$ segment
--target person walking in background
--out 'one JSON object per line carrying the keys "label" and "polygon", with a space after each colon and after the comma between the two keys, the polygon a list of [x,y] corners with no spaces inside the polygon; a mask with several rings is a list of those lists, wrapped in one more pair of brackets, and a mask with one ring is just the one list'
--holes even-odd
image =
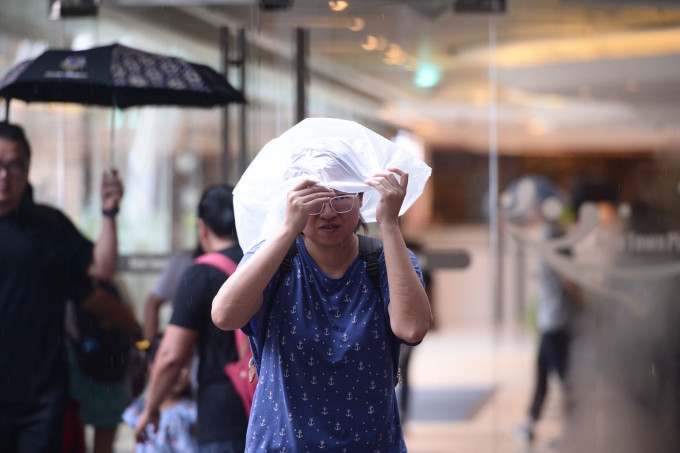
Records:
{"label": "person walking in background", "polygon": [[[220,269],[207,264],[194,264],[184,273],[174,300],[173,313],[155,359],[144,408],[139,417],[135,432],[137,441],[143,443],[148,440],[147,425],[159,426],[161,404],[170,391],[197,346],[199,359],[198,374],[198,421],[197,440],[200,452],[231,453],[244,451],[247,418],[239,397],[224,370],[225,365],[239,359],[233,332],[224,332],[213,324],[210,313],[212,300],[227,277]],[[242,252],[237,240],[231,186],[219,185],[208,188],[204,193],[198,205],[198,235],[202,249],[208,252],[219,252],[236,263],[242,258]]]}
{"label": "person walking in background", "polygon": [[[198,451],[198,447],[195,434],[196,430],[197,414],[196,403],[191,394],[191,388],[189,380],[189,369],[188,364],[182,368],[175,381],[159,407],[160,415],[157,429],[147,425],[144,442],[138,442],[136,446],[136,453],[153,453],[157,452],[178,453],[193,453]],[[124,410],[122,417],[123,421],[135,429],[145,406],[145,399],[140,397]],[[152,340],[146,356],[150,375],[152,373],[153,363],[157,354],[162,336],[158,336]]]}
{"label": "person walking in background", "polygon": [[[569,361],[569,349],[571,338],[571,324],[573,312],[578,299],[578,290],[574,284],[563,277],[545,261],[541,261],[539,265],[537,321],[540,336],[536,361],[536,371],[533,395],[529,408],[526,421],[516,428],[516,435],[526,442],[534,442],[536,425],[540,418],[548,389],[548,381],[551,373],[556,373],[560,380],[567,400],[564,406],[568,405],[568,392],[567,377]],[[565,234],[563,227],[555,220],[544,220],[542,226],[542,234],[544,240],[559,238]],[[570,250],[561,250],[562,254],[570,254]]]}
{"label": "person walking in background", "polygon": [[80,304],[69,304],[73,316],[67,316],[67,330],[69,338],[67,349],[70,368],[70,395],[78,404],[78,413],[83,424],[94,426],[94,437],[91,452],[96,453],[111,453],[122,413],[130,400],[129,395],[128,370],[131,349],[135,341],[141,338],[141,327],[136,318],[132,306],[124,301],[129,299],[121,293],[122,282],[100,281],[93,292]]}
{"label": "person walking in background", "polygon": [[203,253],[199,245],[193,250],[184,250],[178,251],[172,254],[161,275],[158,279],[147,299],[145,306],[143,327],[144,339],[151,341],[159,332],[159,312],[162,305],[167,302],[172,300],[176,293],[182,276],[186,270],[192,264],[192,260]]}
{"label": "person walking in background", "polygon": [[[347,145],[353,137],[346,137],[348,142],[306,141],[293,149],[291,159],[296,164],[276,170],[290,176],[292,187],[287,193],[283,220],[266,239],[250,249],[233,275],[226,281],[213,301],[212,318],[218,327],[228,330],[241,328],[249,336],[259,374],[248,430],[246,451],[250,453],[278,451],[301,452],[312,450],[406,452],[394,390],[400,343],[419,343],[431,325],[432,316],[415,255],[407,249],[397,220],[407,190],[409,175],[401,169],[391,168],[369,176],[355,173],[353,163],[349,161],[357,150]],[[367,192],[375,190],[377,220],[382,238],[381,251],[376,260],[378,284],[374,284],[367,270],[367,262],[360,258],[360,238],[356,233],[364,222],[360,213]],[[284,271],[280,266],[290,250],[295,252]],[[323,152],[323,160],[315,157],[316,151]],[[327,120],[335,124],[348,124],[338,120]]]}
{"label": "person walking in background", "polygon": [[30,145],[21,126],[1,122],[0,127],[0,314],[0,367],[2,374],[0,381],[0,452],[52,452],[61,444],[66,406],[68,399],[68,373],[64,347],[64,312],[67,299],[82,300],[93,290],[91,278],[108,279],[114,276],[118,256],[115,218],[123,195],[123,187],[115,171],[105,173],[101,187],[102,227],[96,245],[87,240],[59,210],[33,202],[28,176],[31,156]]}

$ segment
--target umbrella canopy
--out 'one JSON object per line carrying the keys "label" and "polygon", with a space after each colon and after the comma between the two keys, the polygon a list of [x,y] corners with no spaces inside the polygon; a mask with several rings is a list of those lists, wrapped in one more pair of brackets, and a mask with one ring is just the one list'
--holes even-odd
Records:
{"label": "umbrella canopy", "polygon": [[268,237],[282,222],[284,218],[288,191],[303,178],[313,178],[325,186],[345,192],[364,192],[361,213],[366,222],[374,222],[380,195],[372,186],[366,185],[364,181],[377,173],[393,167],[400,168],[409,174],[407,192],[399,214],[403,215],[406,211],[420,196],[431,173],[431,168],[418,158],[388,139],[353,121],[330,118],[308,118],[294,126],[279,137],[268,142],[254,159],[234,189],[234,206],[237,232],[242,248],[247,251],[254,245]]}
{"label": "umbrella canopy", "polygon": [[59,49],[49,49],[35,59],[22,62],[11,69],[0,82],[0,95],[8,100],[19,99],[29,102],[65,102],[123,108],[143,105],[208,107],[245,102],[243,95],[229,84],[226,78],[208,66],[188,62],[179,58],[145,52],[117,44],[78,51]]}

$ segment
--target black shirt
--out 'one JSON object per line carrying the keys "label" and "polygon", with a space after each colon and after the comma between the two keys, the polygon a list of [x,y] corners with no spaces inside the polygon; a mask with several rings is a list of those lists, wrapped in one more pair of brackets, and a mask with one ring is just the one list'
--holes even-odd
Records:
{"label": "black shirt", "polygon": [[[183,275],[174,300],[173,312],[170,323],[181,327],[199,331],[197,347],[199,356],[198,383],[198,427],[197,436],[199,444],[229,440],[245,440],[247,426],[247,419],[241,402],[230,381],[224,371],[224,365],[238,359],[233,332],[224,331],[215,326],[211,318],[212,300],[226,279],[226,275],[215,267],[205,264],[194,264]],[[244,254],[237,245],[219,252],[238,263]]]}
{"label": "black shirt", "polygon": [[93,244],[82,236],[70,221],[59,210],[25,201],[16,212],[0,217],[0,402],[27,403],[46,395],[67,395],[67,370],[64,352],[64,311],[66,299],[81,300],[93,289],[86,271],[92,259]]}

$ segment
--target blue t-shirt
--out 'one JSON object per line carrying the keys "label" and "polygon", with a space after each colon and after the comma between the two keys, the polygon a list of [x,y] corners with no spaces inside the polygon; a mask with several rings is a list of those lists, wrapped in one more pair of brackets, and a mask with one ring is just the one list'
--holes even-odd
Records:
{"label": "blue t-shirt", "polygon": [[[357,257],[340,279],[329,278],[308,254],[302,237],[296,239],[298,251],[292,262],[292,269],[276,288],[279,277],[277,272],[264,292],[263,321],[261,327],[256,316],[243,330],[251,337],[251,345],[261,356],[258,383],[248,427],[246,452],[309,452],[313,451],[354,452],[406,452],[400,424],[394,385],[400,342],[390,330],[388,311],[389,295],[384,254],[379,257],[382,298],[366,273],[366,262]],[[414,266],[420,277],[420,270],[415,256],[409,252]],[[256,251],[256,247],[244,256],[243,263]]]}

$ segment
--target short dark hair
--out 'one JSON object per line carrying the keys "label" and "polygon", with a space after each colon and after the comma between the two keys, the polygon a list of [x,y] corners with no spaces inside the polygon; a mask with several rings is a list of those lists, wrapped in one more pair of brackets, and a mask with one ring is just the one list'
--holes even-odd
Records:
{"label": "short dark hair", "polygon": [[205,190],[198,205],[198,216],[214,234],[221,238],[232,237],[230,238],[237,239],[234,209],[233,204],[233,187],[225,184],[211,186]]}
{"label": "short dark hair", "polygon": [[22,127],[5,121],[0,121],[0,138],[18,143],[27,161],[30,161],[31,155],[31,148]]}

